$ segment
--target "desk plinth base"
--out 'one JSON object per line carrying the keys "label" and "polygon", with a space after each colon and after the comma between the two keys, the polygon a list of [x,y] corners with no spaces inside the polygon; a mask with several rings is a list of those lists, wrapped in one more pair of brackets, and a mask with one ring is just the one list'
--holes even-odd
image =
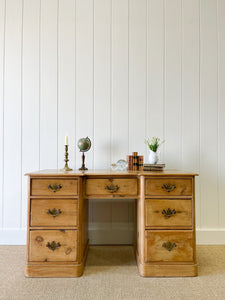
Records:
{"label": "desk plinth base", "polygon": [[89,243],[87,243],[84,254],[82,263],[80,264],[56,264],[58,263],[52,264],[37,264],[29,264],[25,265],[25,276],[27,277],[40,278],[67,278],[78,277],[82,276],[84,269],[87,256],[89,247]]}
{"label": "desk plinth base", "polygon": [[184,264],[180,263],[172,264],[162,264],[164,263],[158,264],[154,263],[150,264],[144,264],[140,263],[138,255],[136,253],[137,264],[139,272],[142,277],[194,277],[198,275],[198,268],[197,264]]}
{"label": "desk plinth base", "polygon": [[43,265],[26,265],[25,268],[25,276],[28,277],[33,277],[37,278],[40,277],[44,277],[48,278],[49,277],[53,278],[62,277],[78,277],[82,275],[83,273],[84,266],[83,264],[77,265],[56,265],[58,264],[52,265],[48,265],[48,266],[41,264]]}

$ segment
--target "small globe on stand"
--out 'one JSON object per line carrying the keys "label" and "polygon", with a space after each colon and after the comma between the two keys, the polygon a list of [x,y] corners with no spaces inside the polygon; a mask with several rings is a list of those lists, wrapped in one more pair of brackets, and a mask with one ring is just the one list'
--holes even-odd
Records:
{"label": "small globe on stand", "polygon": [[87,137],[85,138],[83,138],[79,139],[77,145],[80,150],[83,154],[82,155],[82,164],[81,168],[78,169],[80,170],[88,170],[85,166],[85,157],[84,152],[87,152],[91,147],[91,140]]}

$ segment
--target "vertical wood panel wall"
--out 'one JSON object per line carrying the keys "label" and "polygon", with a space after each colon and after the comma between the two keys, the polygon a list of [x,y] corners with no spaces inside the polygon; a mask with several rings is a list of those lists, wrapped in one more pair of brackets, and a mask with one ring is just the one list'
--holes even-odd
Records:
{"label": "vertical wood panel wall", "polygon": [[[90,136],[93,146],[86,156],[86,162],[89,168],[109,168],[112,163],[136,150],[147,158],[147,148],[143,141],[145,137],[159,136],[166,141],[161,150],[161,158],[169,168],[179,168],[201,173],[196,180],[196,208],[198,235],[198,243],[223,243],[225,235],[225,61],[225,0],[0,0],[0,243],[23,243],[25,239],[27,190],[25,172],[46,168],[59,168],[63,166],[64,136],[69,135],[70,166],[77,169],[81,163],[81,156],[76,146],[77,138]],[[134,203],[130,201],[91,200],[90,205],[90,237],[92,243],[128,243],[132,241]]]}

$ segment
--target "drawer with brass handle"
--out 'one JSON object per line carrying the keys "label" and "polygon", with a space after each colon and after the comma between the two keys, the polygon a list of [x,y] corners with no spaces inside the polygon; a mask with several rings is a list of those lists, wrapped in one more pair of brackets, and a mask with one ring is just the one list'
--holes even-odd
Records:
{"label": "drawer with brass handle", "polygon": [[194,259],[193,254],[193,235],[192,231],[177,230],[175,231],[170,230],[166,231],[160,231],[156,230],[152,231],[148,229],[145,233],[145,242],[146,252],[145,261],[148,262],[193,262]]}
{"label": "drawer with brass handle", "polygon": [[53,226],[78,226],[78,199],[31,199],[31,210],[30,223],[32,227],[40,227],[44,226],[48,227]]}
{"label": "drawer with brass handle", "polygon": [[29,262],[51,262],[56,261],[54,262],[66,261],[77,262],[77,230],[31,230],[30,233],[29,258]]}
{"label": "drawer with brass handle", "polygon": [[136,196],[137,194],[137,179],[131,178],[112,178],[114,179],[108,178],[103,178],[99,179],[87,179],[86,184],[86,195],[101,195],[106,197],[110,195],[119,195],[124,196],[122,195],[131,196]]}
{"label": "drawer with brass handle", "polygon": [[78,193],[78,180],[76,179],[64,179],[56,178],[54,179],[32,179],[31,184],[31,195],[34,196],[62,196],[60,195],[67,196],[76,196]]}
{"label": "drawer with brass handle", "polygon": [[192,178],[147,178],[146,181],[145,194],[148,196],[192,196]]}
{"label": "drawer with brass handle", "polygon": [[192,228],[192,199],[145,199],[145,227],[159,227],[163,228],[183,227]]}

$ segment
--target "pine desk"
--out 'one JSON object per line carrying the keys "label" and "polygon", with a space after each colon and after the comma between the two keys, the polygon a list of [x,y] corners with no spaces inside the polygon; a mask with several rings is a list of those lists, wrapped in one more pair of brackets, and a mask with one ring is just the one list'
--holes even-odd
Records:
{"label": "pine desk", "polygon": [[115,198],[124,199],[136,199],[136,221],[134,241],[134,246],[139,272],[143,277],[154,276],[158,277],[175,276],[197,276],[195,229],[195,174],[176,170],[166,170],[162,172],[154,172],[132,171],[119,172],[103,170],[78,171],[62,172],[58,170],[44,170],[27,174],[28,178],[28,212],[27,235],[27,251],[25,271],[26,277],[77,277],[82,275],[88,251],[88,199],[111,199]]}

